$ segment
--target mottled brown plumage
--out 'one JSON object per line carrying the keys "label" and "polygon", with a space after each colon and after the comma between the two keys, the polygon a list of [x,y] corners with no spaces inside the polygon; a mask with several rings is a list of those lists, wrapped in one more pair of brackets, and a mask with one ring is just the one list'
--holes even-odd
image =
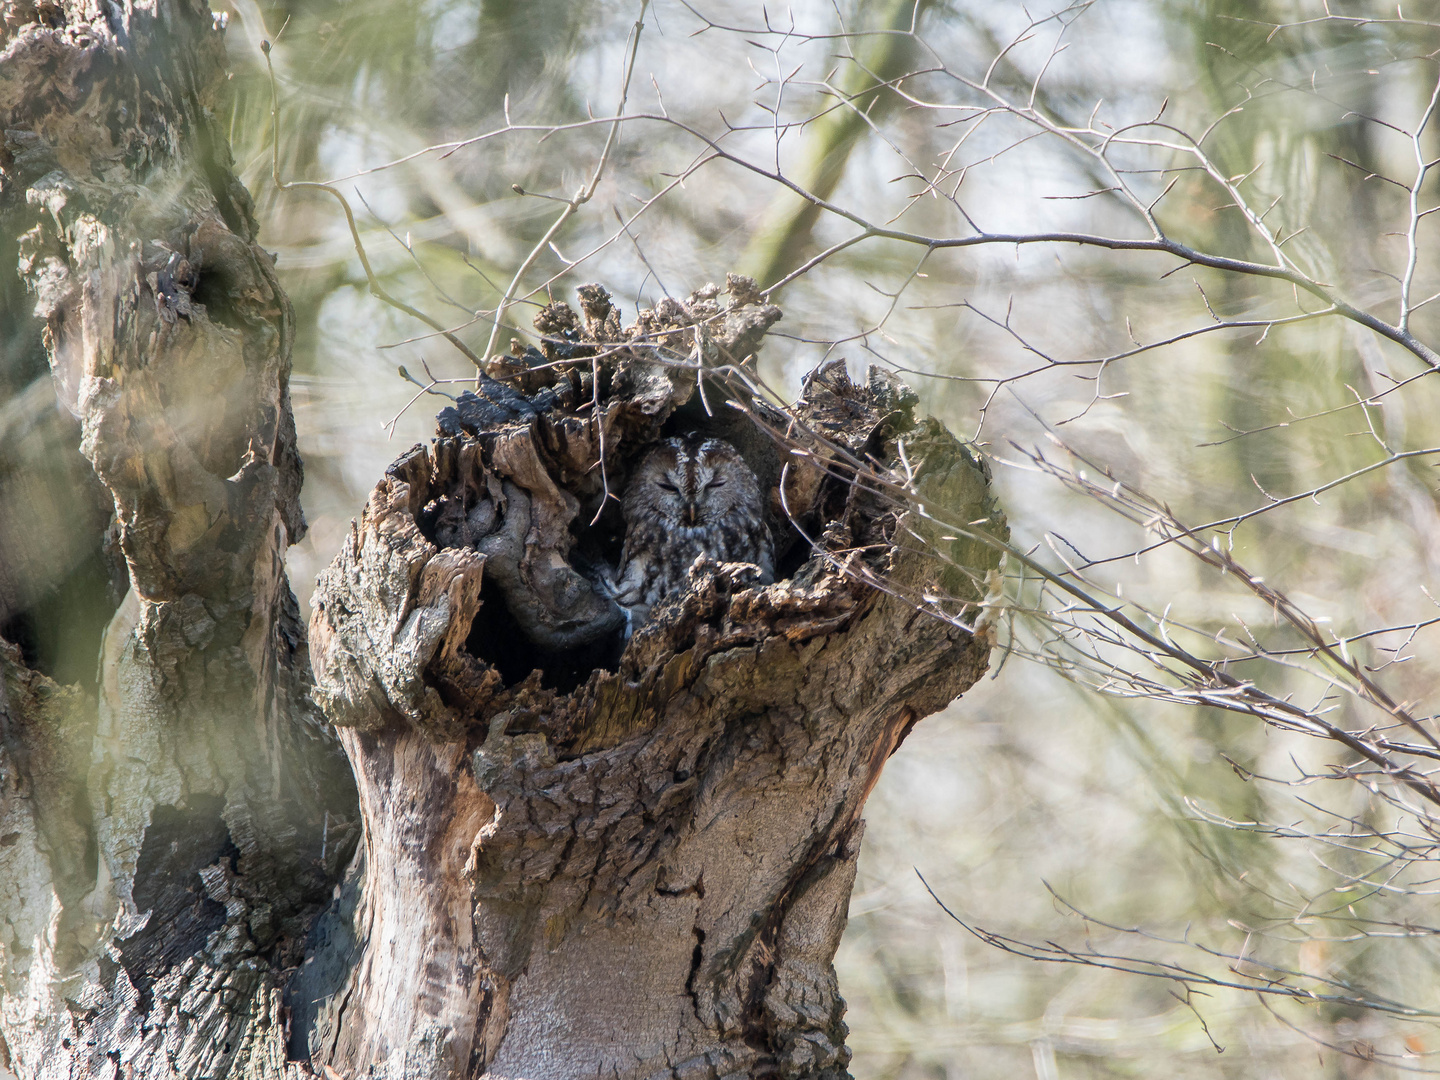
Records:
{"label": "mottled brown plumage", "polygon": [[629,615],[632,630],[644,622],[655,603],[684,587],[689,567],[702,555],[719,562],[748,562],[759,566],[763,583],[774,579],[772,542],[763,515],[763,501],[757,479],[732,445],[720,439],[670,438],[654,447],[639,463],[622,499],[627,528],[619,571],[611,594]]}

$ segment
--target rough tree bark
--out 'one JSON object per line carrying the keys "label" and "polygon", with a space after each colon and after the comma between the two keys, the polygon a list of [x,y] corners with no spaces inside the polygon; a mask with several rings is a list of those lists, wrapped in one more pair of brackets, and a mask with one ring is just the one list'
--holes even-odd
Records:
{"label": "rough tree bark", "polygon": [[[298,501],[301,474],[287,392],[292,319],[213,117],[226,66],[221,31],[203,3],[163,0],[153,3],[44,2],[0,4],[0,215],[44,330],[55,385],[83,431],[82,448],[114,511],[109,540],[123,597],[105,633],[97,691],[59,685],[10,645],[0,651],[0,1060],[23,1077],[282,1075],[286,1068],[282,997],[285,969],[299,963],[309,923],[355,843],[354,790],[347,766],[312,707],[303,627],[283,569],[284,550],[305,528]],[[84,490],[77,490],[73,525],[97,551],[103,543]]]}
{"label": "rough tree bark", "polygon": [[[965,690],[986,667],[987,637],[917,612],[907,596],[951,597],[954,614],[972,620],[997,557],[986,544],[943,537],[850,470],[852,457],[887,468],[903,455],[920,499],[1004,536],[984,467],[934,421],[916,421],[913,394],[880,378],[856,387],[836,365],[814,375],[791,417],[666,359],[745,362],[778,315],[744,278],[660,305],[625,329],[602,289],[581,289],[583,318],[559,303],[541,313],[546,355],[516,355],[441,417],[438,439],[403,455],[383,477],[317,592],[309,649],[283,569],[284,550],[304,529],[288,389],[292,317],[213,119],[224,66],[222,36],[201,2],[0,2],[0,228],[15,238],[60,397],[79,419],[93,478],[76,478],[77,500],[98,481],[114,511],[107,530],[88,501],[74,519],[88,551],[109,551],[123,598],[105,630],[97,688],[58,684],[39,656],[0,644],[0,1064],[24,1076],[466,1077],[843,1076],[848,1057],[832,960],[845,919],[868,792],[909,727]],[[778,581],[762,588],[745,565],[697,563],[686,592],[660,605],[632,639],[595,583],[623,540],[614,493],[647,443],[692,428],[731,439],[771,493]],[[810,453],[783,455],[776,431]]]}

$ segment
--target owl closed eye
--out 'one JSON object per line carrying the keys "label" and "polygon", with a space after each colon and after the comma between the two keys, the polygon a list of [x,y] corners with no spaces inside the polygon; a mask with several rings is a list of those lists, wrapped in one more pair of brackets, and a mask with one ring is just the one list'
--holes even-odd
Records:
{"label": "owl closed eye", "polygon": [[758,480],[732,445],[720,439],[669,438],[652,448],[638,464],[622,501],[626,530],[619,570],[611,594],[628,613],[632,629],[642,624],[656,603],[685,586],[688,568],[701,554],[720,562],[748,562],[760,566],[762,582],[773,581],[773,552]]}

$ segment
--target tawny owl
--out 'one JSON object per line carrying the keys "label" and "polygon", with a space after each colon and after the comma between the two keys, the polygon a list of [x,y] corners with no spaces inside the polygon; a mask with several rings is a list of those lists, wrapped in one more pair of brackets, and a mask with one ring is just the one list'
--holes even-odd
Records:
{"label": "tawny owl", "polygon": [[773,582],[773,548],[763,514],[763,501],[757,479],[733,446],[721,439],[670,438],[653,447],[639,463],[623,497],[623,510],[627,526],[619,570],[611,594],[626,612],[631,630],[643,623],[656,603],[685,586],[688,568],[701,554],[721,562],[746,562],[758,565],[763,583]]}

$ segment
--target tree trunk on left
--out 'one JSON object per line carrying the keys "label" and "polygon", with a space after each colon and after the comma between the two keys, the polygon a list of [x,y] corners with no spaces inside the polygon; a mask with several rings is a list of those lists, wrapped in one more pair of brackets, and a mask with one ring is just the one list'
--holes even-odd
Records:
{"label": "tree trunk on left", "polygon": [[[298,500],[301,474],[287,389],[293,318],[214,119],[225,74],[223,31],[203,2],[12,2],[0,4],[0,223],[30,296],[0,313],[6,327],[38,315],[59,400],[77,418],[92,476],[45,486],[50,525],[95,564],[108,552],[120,601],[104,632],[98,683],[62,686],[44,650],[0,646],[0,1064],[23,1077],[287,1076],[283,975],[300,960],[309,923],[356,844],[355,789],[345,760],[312,709],[305,635],[284,570],[284,552],[305,530]],[[0,560],[46,543],[38,509],[34,533],[0,528]],[[15,637],[45,599],[12,589],[4,627]],[[97,481],[114,516],[109,525],[94,511]],[[0,462],[0,486],[19,466],[19,457]],[[0,583],[26,578],[9,565]]]}

